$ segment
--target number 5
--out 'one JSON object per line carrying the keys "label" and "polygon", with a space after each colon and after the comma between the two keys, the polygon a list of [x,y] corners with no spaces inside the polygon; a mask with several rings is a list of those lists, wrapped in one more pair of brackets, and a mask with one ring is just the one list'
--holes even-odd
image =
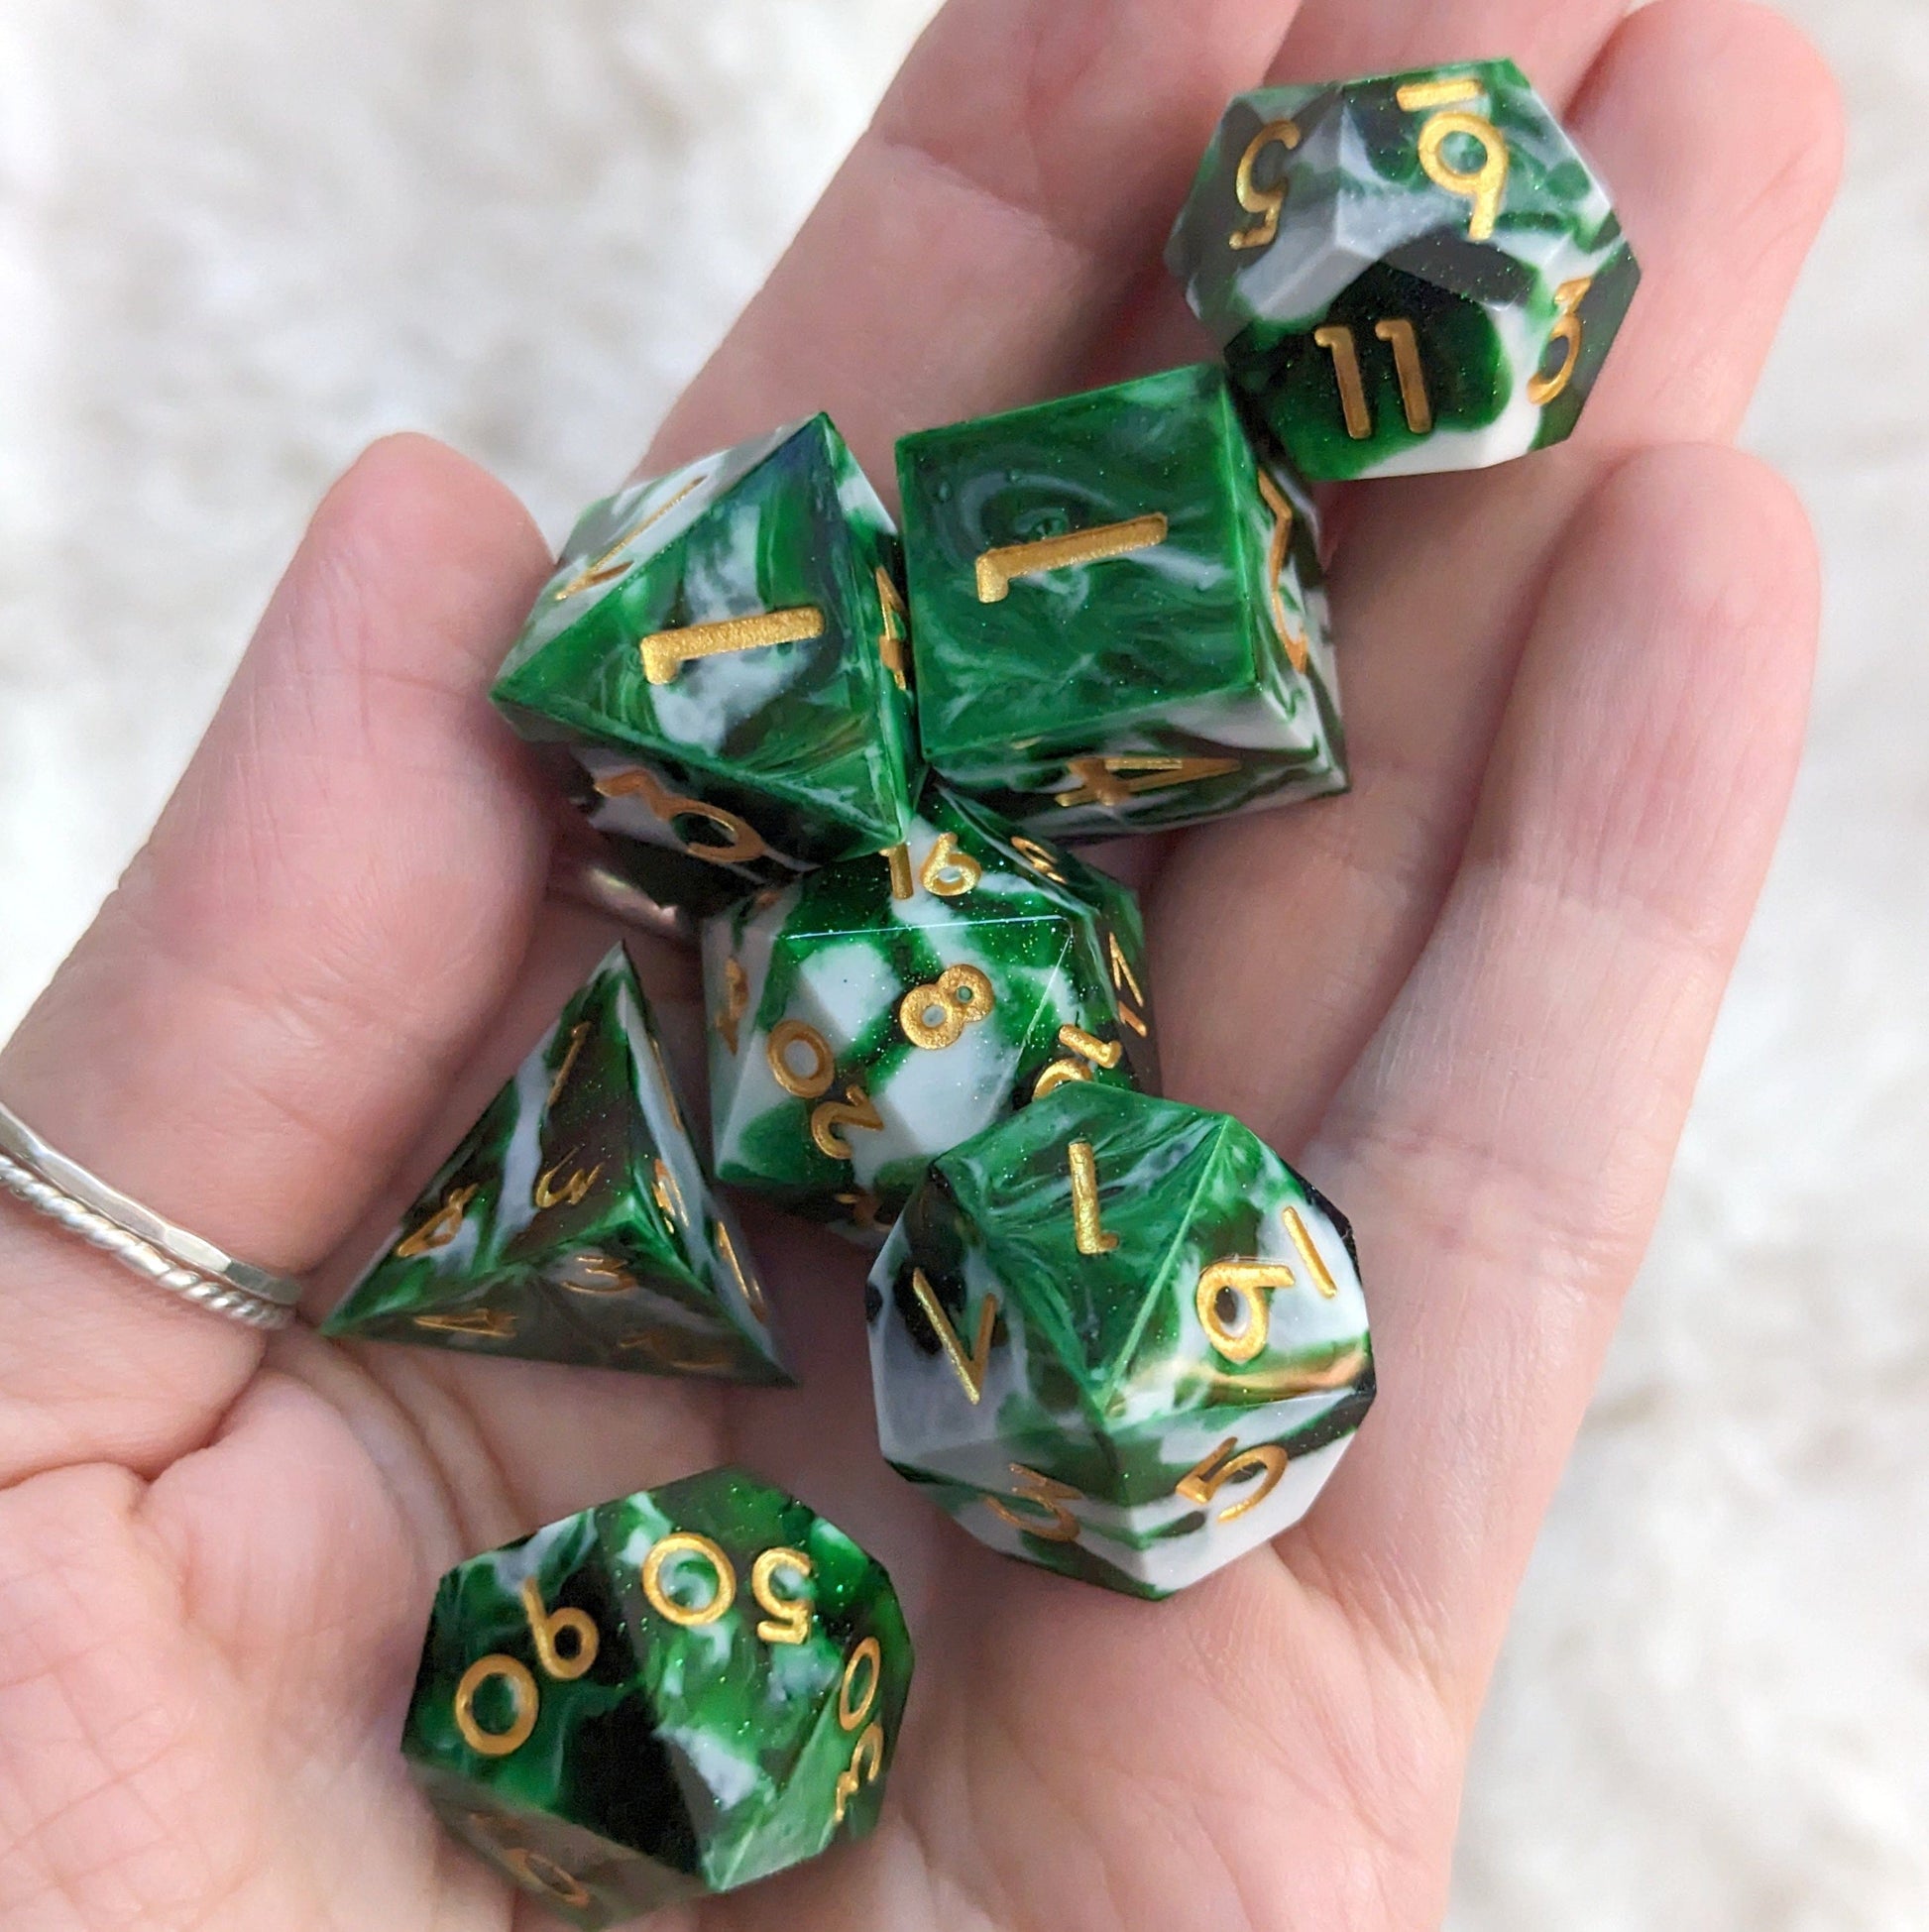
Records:
{"label": "number 5", "polygon": [[1290,1458],[1278,1444],[1264,1444],[1235,1455],[1236,1438],[1227,1438],[1177,1484],[1176,1495],[1201,1506],[1209,1505],[1226,1485],[1260,1473],[1264,1479],[1254,1491],[1218,1513],[1217,1522],[1231,1523],[1257,1507],[1274,1491],[1286,1472]]}
{"label": "number 5", "polygon": [[1078,1541],[1081,1527],[1078,1519],[1065,1507],[1066,1502],[1085,1500],[1078,1490],[1023,1465],[1011,1464],[1011,1473],[1020,1480],[1013,1497],[1047,1512],[1052,1521],[1046,1522],[1014,1511],[1002,1498],[987,1496],[984,1500],[992,1513],[1011,1526],[1044,1541],[1069,1543]]}

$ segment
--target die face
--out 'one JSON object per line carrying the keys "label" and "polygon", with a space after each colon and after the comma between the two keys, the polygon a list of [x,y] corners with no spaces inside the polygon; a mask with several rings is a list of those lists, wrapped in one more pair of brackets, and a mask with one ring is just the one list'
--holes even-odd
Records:
{"label": "die face", "polygon": [[547,1813],[520,1809],[466,1779],[417,1761],[410,1766],[415,1782],[447,1830],[565,1922],[595,1932],[666,1906],[703,1896],[701,1883]]}
{"label": "die face", "polygon": [[884,848],[899,838],[915,787],[915,750],[897,538],[882,505],[826,416],[625,490],[585,514],[500,676],[494,698],[523,737],[559,747],[573,767],[571,787],[644,887],[674,903],[715,904],[721,880],[735,894],[791,878],[809,866]]}
{"label": "die face", "polygon": [[1132,1093],[1070,1086],[937,1162],[877,1260],[868,1304],[880,1442],[888,1459],[990,1546],[1074,1576],[1144,1596],[1166,1596],[1280,1534],[1309,1508],[1373,1400],[1372,1348],[1349,1229],[1334,1209],[1247,1130],[1228,1118]]}
{"label": "die face", "polygon": [[1065,1080],[1158,1087],[1159,1072],[1145,987],[1143,927],[1133,894],[1060,850],[1013,832],[985,811],[933,784],[900,852],[822,870],[768,903],[749,902],[707,924],[703,936],[717,1170],[722,1178],[873,1242],[902,1205],[930,1159]]}
{"label": "die face", "polygon": [[1312,504],[1248,431],[1221,371],[1197,365],[993,418],[921,433],[899,443],[923,749],[933,768],[1033,835],[1076,840],[1193,823],[1250,807],[1344,789],[1344,758]]}
{"label": "die face", "polygon": [[637,1659],[624,1628],[622,1596],[606,1558],[598,1511],[591,1509],[457,1567],[439,1585],[402,1738],[403,1755],[441,1817],[477,1850],[578,1924],[600,1925],[702,1892],[701,1854],[669,1747],[657,1734],[653,1711],[636,1687]]}
{"label": "die face", "polygon": [[[909,1687],[913,1657],[900,1607],[883,1570],[847,1535],[784,1493],[735,1472],[714,1472],[605,1507],[603,1539],[639,1650],[642,1683],[683,1787],[709,1889],[724,1890],[818,1855],[841,1833],[860,1837],[875,1824]],[[718,1557],[689,1543],[708,1538]]]}
{"label": "die face", "polygon": [[875,1823],[908,1690],[912,1653],[889,1578],[848,1536],[782,1492],[735,1470],[720,1470],[593,1509],[453,1570],[439,1586],[402,1747],[429,1799],[454,1831],[563,1916],[589,1926],[736,1886],[820,1854],[839,1835],[860,1836]]}
{"label": "die face", "polygon": [[1640,275],[1605,188],[1518,67],[1506,59],[1253,93],[1231,104],[1175,231],[1168,258],[1196,311],[1223,344],[1229,370],[1305,476],[1322,480],[1484,467],[1559,441],[1571,432],[1633,296]]}
{"label": "die face", "polygon": [[410,1766],[416,1783],[447,1831],[534,1897],[547,1910],[566,1923],[594,1932],[702,1894],[699,1884],[548,1814],[525,1811],[504,1803],[458,1776],[417,1762]]}
{"label": "die face", "polygon": [[747,1242],[708,1185],[632,968],[620,947],[600,966],[406,1215],[387,1248],[325,1324],[325,1332],[649,1373],[690,1374],[765,1383],[787,1381]]}

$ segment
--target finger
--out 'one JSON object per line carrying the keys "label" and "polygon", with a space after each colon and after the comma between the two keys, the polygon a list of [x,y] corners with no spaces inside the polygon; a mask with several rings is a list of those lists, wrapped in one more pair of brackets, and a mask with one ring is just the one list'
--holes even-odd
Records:
{"label": "finger", "polygon": [[1293,15],[1291,0],[952,0],[917,48],[878,114],[767,284],[668,420],[649,458],[656,469],[800,415],[828,408],[877,483],[888,490],[895,438],[915,427],[1002,408],[1077,385],[1081,363],[1113,325],[1123,295],[1158,250],[1225,100],[1263,70]]}
{"label": "finger", "polygon": [[1625,0],[1402,0],[1367,8],[1341,0],[1308,0],[1289,35],[1271,77],[1279,82],[1321,81],[1338,75],[1384,73],[1501,56],[1515,60],[1551,104],[1565,104],[1626,9]]}
{"label": "finger", "polygon": [[1610,179],[1645,271],[1638,309],[1618,340],[1576,431],[1577,442],[1605,449],[1649,440],[1727,440],[1737,433],[1787,303],[1788,295],[1836,190],[1843,160],[1843,116],[1836,82],[1811,43],[1780,14],[1752,0],[1661,0],[1628,19],[1586,80],[1573,110],[1576,133]]}
{"label": "finger", "polygon": [[[514,745],[479,698],[548,565],[540,540],[512,498],[459,457],[417,438],[373,449],[324,503],[198,754],[144,852],[0,1060],[0,1094],[56,1145],[158,1211],[261,1265],[298,1272],[320,1260],[360,1214],[499,1002],[522,958],[545,864],[545,825]],[[150,1468],[200,1438],[253,1367],[260,1341],[231,1324],[172,1302],[11,1206],[0,1218],[9,1347],[0,1356],[0,1483],[55,1462],[102,1456]]]}
{"label": "finger", "polygon": [[[1159,883],[1152,914],[1155,970],[1182,985],[1211,958],[1221,994],[1181,1006],[1166,1019],[1165,1056],[1175,1091],[1238,1112],[1283,1146],[1297,1146],[1386,1011],[1417,955],[1454,866],[1525,633],[1550,565],[1586,533],[1581,507],[1621,450],[1648,441],[1726,437],[1748,402],[1774,324],[1834,187],[1840,136],[1832,84],[1807,44],[1774,16],[1742,0],[1658,0],[1616,33],[1578,96],[1573,126],[1613,179],[1645,280],[1579,436],[1567,446],[1491,472],[1362,485],[1334,573],[1335,627],[1352,738],[1355,789],[1350,797],[1282,817],[1235,821],[1194,837]],[[1222,1053],[1217,1013],[1278,1000],[1276,961],[1289,960],[1294,1023]]]}
{"label": "finger", "polygon": [[1784,485],[1750,459],[1704,446],[1634,458],[1598,490],[1541,605],[1453,889],[1418,968],[1306,1159],[1358,1218],[1374,1299],[1383,1399],[1313,1532],[1326,1559],[1426,1648],[1470,1715],[1538,1521],[1580,1417],[1622,1298],[1647,1240],[1713,1021],[1776,837],[1799,751],[1818,607],[1817,565],[1803,513]]}

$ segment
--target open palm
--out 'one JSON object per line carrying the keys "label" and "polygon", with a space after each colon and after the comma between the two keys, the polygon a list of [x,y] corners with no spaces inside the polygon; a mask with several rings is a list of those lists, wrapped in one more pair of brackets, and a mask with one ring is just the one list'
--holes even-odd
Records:
{"label": "open palm", "polygon": [[[791,1486],[884,1558],[904,1594],[922,1661],[882,1827],[804,1870],[671,1920],[725,1928],[1426,1927],[1440,1915],[1467,1739],[1517,1581],[1651,1221],[1712,1019],[1775,833],[1797,750],[1814,625],[1815,567],[1801,512],[1771,475],[1725,449],[1834,179],[1839,135],[1830,83],[1786,26],[1739,0],[953,0],[792,254],[662,432],[662,466],[827,406],[880,480],[896,434],[1201,353],[1156,262],[1163,233],[1224,99],[1267,73],[1302,79],[1507,53],[1520,58],[1611,179],[1647,279],[1579,435],[1564,449],[1492,473],[1363,486],[1338,505],[1333,590],[1358,786],[1350,798],[1194,832],[1144,861],[1171,1092],[1242,1115],[1355,1218],[1374,1318],[1383,1397],[1324,1499],[1302,1529],[1164,1606],[1121,1600],[990,1556],[879,1465],[871,1432],[856,1256],[807,1228],[755,1226],[805,1382],[784,1396],[319,1340],[301,1325],[271,1345],[143,1288],[10,1205],[0,1218],[0,1920],[15,1928],[487,1928],[543,1916],[436,1829],[395,1750],[433,1579],[450,1562],[593,1501],[734,1459]],[[196,762],[151,845],[0,1063],[0,1091],[57,1144],[164,1211],[264,1264],[315,1271],[315,1314],[609,940],[590,918],[543,908],[550,812],[482,693],[548,561],[502,489],[435,445],[401,440],[367,456],[325,504]],[[693,998],[687,962],[642,960],[668,1015]]]}

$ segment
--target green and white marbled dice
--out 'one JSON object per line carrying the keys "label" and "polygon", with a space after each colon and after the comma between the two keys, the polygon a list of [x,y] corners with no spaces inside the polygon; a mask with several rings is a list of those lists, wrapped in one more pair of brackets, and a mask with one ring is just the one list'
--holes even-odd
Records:
{"label": "green and white marbled dice", "polygon": [[747,902],[703,928],[717,1175],[870,1242],[880,1238],[933,1157],[1066,1080],[1159,1088],[1146,978],[1142,923],[1134,894],[1058,848],[1013,832],[992,814],[931,784],[902,849],[824,869],[781,894]]}
{"label": "green and white marbled dice", "polygon": [[829,418],[821,416],[625,489],[585,513],[503,669],[493,697],[522,737],[550,745],[573,797],[611,841],[620,867],[657,900],[703,913],[818,864],[884,849],[900,841],[918,782],[898,541],[886,511]]}
{"label": "green and white marbled dice", "polygon": [[790,1496],[738,1470],[720,1469],[585,1511],[451,1570],[439,1584],[401,1746],[413,1773],[448,1827],[564,1920],[596,1929],[665,1905],[728,1890],[817,1856],[839,1837],[860,1837],[876,1824],[914,1661],[902,1614],[887,1574],[849,1537]]}
{"label": "green and white marbled dice", "polygon": [[1176,228],[1167,258],[1197,312],[1224,347],[1228,368],[1304,475],[1321,480],[1479,468],[1560,441],[1572,431],[1633,297],[1640,273],[1604,186],[1515,62],[1495,59],[1318,85],[1263,89],[1231,103]]}
{"label": "green and white marbled dice", "polygon": [[764,1384],[787,1382],[748,1246],[707,1182],[632,967],[620,947],[605,960],[409,1210],[389,1245],[327,1320],[325,1333],[649,1373],[708,1376]]}
{"label": "green and white marbled dice", "polygon": [[933,768],[1033,834],[1073,841],[1182,825],[1345,789],[1344,749],[1312,506],[1281,462],[1248,430],[1221,370],[1203,364],[902,440],[899,462],[923,749]]}
{"label": "green and white marbled dice", "polygon": [[1071,1084],[935,1162],[872,1269],[868,1301],[874,1392],[883,1454],[981,1541],[1019,1558],[1127,1593],[1158,1598],[1188,1586],[1286,1530],[1311,1506],[1373,1401],[1376,1377],[1351,1231],[1336,1210],[1236,1120],[1116,1088]]}

